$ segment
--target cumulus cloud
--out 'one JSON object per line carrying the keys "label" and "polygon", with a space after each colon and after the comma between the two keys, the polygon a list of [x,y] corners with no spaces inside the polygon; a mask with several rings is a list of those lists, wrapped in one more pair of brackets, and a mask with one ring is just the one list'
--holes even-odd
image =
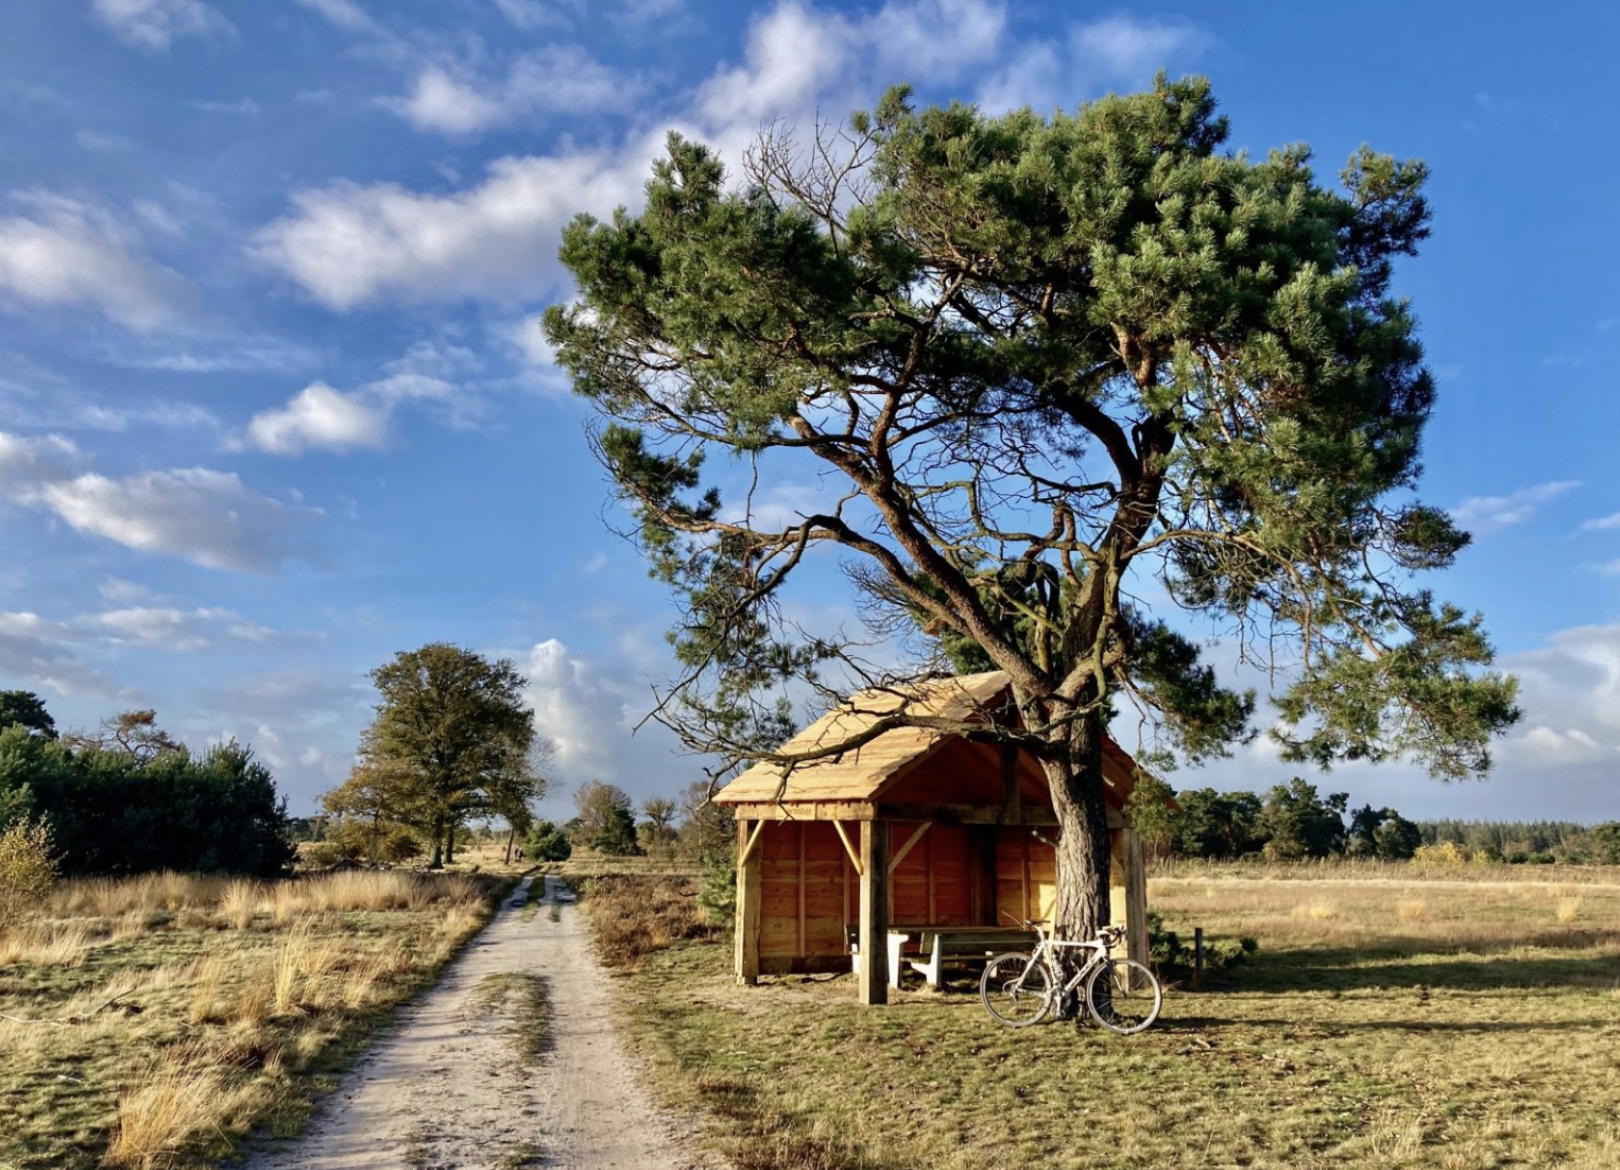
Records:
{"label": "cumulus cloud", "polygon": [[633,730],[653,704],[650,688],[621,663],[598,660],[577,653],[555,638],[535,644],[518,662],[529,681],[526,697],[534,711],[537,730],[556,745],[554,768],[560,780],[575,786],[593,778],[617,784],[637,798],[673,794],[703,773],[690,758],[681,759],[678,741],[665,729],[655,723]]}
{"label": "cumulus cloud", "polygon": [[319,381],[304,388],[284,406],[253,416],[243,434],[230,436],[224,445],[231,450],[253,448],[273,454],[296,455],[315,449],[340,453],[361,449],[382,450],[389,445],[394,415],[403,406],[427,410],[453,429],[471,428],[484,414],[484,403],[475,393],[450,378],[480,367],[480,358],[463,348],[422,341],[412,346],[405,356],[384,366],[384,376],[345,393]]}
{"label": "cumulus cloud", "polygon": [[227,35],[234,33],[234,27],[223,15],[200,0],[94,0],[92,7],[97,17],[115,33],[128,42],[148,51],[163,51],[175,40],[186,36]]}
{"label": "cumulus cloud", "polygon": [[75,445],[58,435],[26,440],[0,431],[0,493],[20,503],[50,511],[76,531],[109,539],[130,548],[172,555],[205,567],[264,574],[276,572],[289,559],[324,565],[325,561],[305,532],[321,512],[299,504],[288,504],[251,492],[235,474],[200,468],[144,472],[118,479],[80,469],[88,463]]}
{"label": "cumulus cloud", "polygon": [[311,448],[340,452],[358,448],[381,449],[387,445],[390,417],[386,409],[368,404],[355,395],[346,395],[321,382],[314,382],[300,391],[285,407],[256,415],[247,426],[246,444],[272,454],[297,455]]}
{"label": "cumulus cloud", "polygon": [[[322,304],[341,311],[383,299],[448,302],[475,299],[512,303],[553,297],[564,285],[556,254],[559,231],[580,209],[607,215],[618,205],[638,203],[650,161],[663,150],[663,132],[630,134],[616,145],[501,158],[474,184],[445,193],[414,191],[394,183],[341,183],[293,194],[291,212],[257,232],[253,250],[259,260],[283,272]],[[785,0],[752,24],[741,64],[720,68],[699,85],[673,124],[716,145],[734,164],[765,120],[780,118],[811,123],[823,106],[842,110],[871,97],[902,68],[920,83],[958,80],[999,53],[1006,23],[1004,7],[981,0],[895,0],[860,18]],[[479,92],[477,102],[448,86],[441,89],[443,121],[469,127],[492,115],[482,102],[500,104],[498,97]],[[586,102],[597,87],[594,80],[567,100]]]}
{"label": "cumulus cloud", "polygon": [[138,255],[134,238],[103,210],[79,201],[36,192],[13,196],[30,208],[30,214],[0,217],[0,300],[50,307],[66,306],[95,309],[120,324],[139,330],[151,330],[174,321],[187,300],[187,285],[178,274]]}
{"label": "cumulus cloud", "polygon": [[547,114],[594,114],[627,111],[641,98],[644,87],[640,80],[600,63],[580,46],[555,46],[517,56],[506,68],[503,76],[489,77],[470,65],[429,64],[420,69],[409,94],[384,103],[418,129],[452,135],[467,135]]}
{"label": "cumulus cloud", "polygon": [[1534,520],[1540,506],[1580,486],[1580,481],[1555,481],[1516,490],[1504,496],[1468,498],[1449,512],[1452,518],[1460,527],[1477,535],[1488,535]]}

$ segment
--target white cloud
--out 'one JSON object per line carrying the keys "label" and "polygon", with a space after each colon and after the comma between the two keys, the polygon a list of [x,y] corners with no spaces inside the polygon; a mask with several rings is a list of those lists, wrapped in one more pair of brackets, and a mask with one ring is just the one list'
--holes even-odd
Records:
{"label": "white cloud", "polygon": [[437,62],[420,69],[410,95],[384,103],[420,130],[456,135],[470,134],[546,114],[589,114],[626,111],[642,97],[643,83],[595,60],[581,46],[556,46],[520,55],[510,64],[503,79],[482,78],[472,67],[453,68]]}
{"label": "white cloud", "polygon": [[296,0],[300,5],[315,12],[333,24],[346,30],[356,32],[371,31],[377,28],[376,22],[360,5],[352,0]]}
{"label": "white cloud", "polygon": [[1536,517],[1540,506],[1581,485],[1579,481],[1555,481],[1516,490],[1504,496],[1468,498],[1450,512],[1452,519],[1461,527],[1478,535],[1489,535],[1509,527],[1530,522]]}
{"label": "white cloud", "polygon": [[391,412],[386,408],[368,404],[358,396],[344,394],[320,381],[304,387],[285,407],[256,415],[247,426],[246,444],[273,454],[296,455],[313,448],[341,452],[360,448],[379,450],[387,445]]}
{"label": "white cloud", "polygon": [[34,613],[0,612],[0,672],[54,690],[63,695],[110,696],[118,689],[110,679],[83,663],[67,644],[77,635],[64,623],[44,620]]}
{"label": "white cloud", "polygon": [[20,301],[36,305],[95,308],[116,322],[138,330],[150,330],[174,321],[187,300],[187,285],[177,273],[134,254],[134,242],[107,213],[81,202],[36,192],[14,197],[34,208],[32,215],[0,217],[0,300]]}
{"label": "white cloud", "polygon": [[[553,297],[564,285],[556,255],[559,232],[580,210],[606,216],[617,206],[638,203],[651,160],[663,152],[662,130],[632,133],[616,146],[499,159],[476,183],[447,193],[417,192],[395,184],[339,184],[293,194],[291,213],[260,230],[252,250],[259,260],[283,272],[323,304],[340,311],[387,298],[411,302],[475,299],[512,303]],[[812,122],[821,108],[850,109],[904,69],[920,84],[964,77],[999,53],[1006,19],[1002,6],[979,0],[893,0],[869,16],[855,18],[785,0],[751,26],[742,64],[719,69],[693,93],[687,112],[668,121],[718,147],[734,163],[767,119]],[[440,116],[445,123],[469,127],[492,115],[483,103],[500,104],[500,97],[474,90],[479,101],[445,86]],[[594,102],[601,83],[590,77],[551,101]]]}
{"label": "white cloud", "polygon": [[557,243],[561,229],[583,207],[605,211],[636,197],[650,153],[631,160],[606,152],[500,159],[491,164],[482,183],[450,195],[420,194],[391,183],[366,187],[345,183],[293,195],[295,214],[266,226],[257,236],[256,256],[287,274],[327,307],[343,311],[386,296],[409,301],[452,301],[475,298],[517,302],[547,296],[559,286]]}
{"label": "white cloud", "polygon": [[234,32],[234,26],[221,14],[200,0],[94,0],[92,7],[99,19],[123,39],[145,50],[158,51],[167,49],[173,40],[187,36],[228,35]]}
{"label": "white cloud", "polygon": [[1144,85],[1159,68],[1168,68],[1198,57],[1214,42],[1209,32],[1191,23],[1141,19],[1121,15],[1074,26],[1066,38],[1032,41],[1017,47],[1006,64],[991,74],[980,87],[977,99],[980,106],[991,113],[1029,106],[1039,111],[1075,108],[1083,98],[1096,95],[1113,85]]}
{"label": "white cloud", "polygon": [[203,607],[187,610],[165,607],[133,606],[90,615],[80,620],[80,626],[108,635],[114,641],[187,653],[213,649],[224,642],[265,646],[282,638],[276,631],[250,622],[228,609]]}
{"label": "white cloud", "polygon": [[721,519],[731,522],[746,520],[756,529],[762,531],[781,531],[802,523],[807,515],[830,511],[837,500],[823,482],[803,483],[783,481],[771,485],[750,499],[738,496],[722,510]]}
{"label": "white cloud", "polygon": [[1620,511],[1606,516],[1586,521],[1580,525],[1580,531],[1608,531],[1620,529]]}
{"label": "white cloud", "polygon": [[127,604],[152,599],[152,594],[148,588],[138,583],[109,575],[97,588],[102,597],[111,602],[121,604]]}
{"label": "white cloud", "polygon": [[620,785],[638,799],[653,795],[673,795],[693,779],[701,778],[701,768],[690,759],[680,759],[678,742],[664,727],[650,723],[632,735],[634,727],[654,704],[649,685],[635,679],[622,663],[606,663],[575,653],[556,638],[537,643],[518,664],[530,681],[526,696],[535,713],[536,729],[556,745],[555,771],[562,781],[575,785],[594,778]]}
{"label": "white cloud", "polygon": [[278,455],[297,455],[314,448],[338,453],[362,449],[381,450],[389,445],[395,412],[402,407],[425,410],[453,429],[472,429],[487,413],[482,397],[451,378],[481,368],[481,358],[462,347],[429,341],[415,343],[402,358],[384,365],[385,375],[350,392],[339,391],[320,381],[305,387],[284,406],[252,417],[244,434],[227,437],[226,450],[256,449]]}
{"label": "white cloud", "polygon": [[1210,43],[1209,34],[1187,22],[1169,22],[1151,19],[1143,20],[1121,15],[1079,26],[1072,36],[1077,63],[1093,73],[1121,79],[1138,80],[1167,65],[1178,56],[1200,52]]}
{"label": "white cloud", "polygon": [[72,441],[60,435],[49,435],[32,440],[0,431],[0,496],[27,490],[42,482],[70,476],[88,464],[88,460]]}
{"label": "white cloud", "polygon": [[1590,735],[1576,727],[1560,732],[1544,725],[1536,725],[1520,737],[1522,745],[1536,756],[1561,764],[1586,763],[1614,754],[1618,749],[1612,747],[1607,750]]}
{"label": "white cloud", "polygon": [[304,532],[321,511],[299,504],[287,504],[249,491],[235,474],[199,468],[144,472],[119,479],[81,470],[88,462],[72,442],[56,435],[31,440],[0,432],[0,494],[26,505],[47,509],[78,532],[100,536],[133,549],[169,554],[206,567],[256,573],[273,573],[287,560],[326,563]]}
{"label": "white cloud", "polygon": [[303,533],[311,520],[321,514],[314,508],[283,503],[249,491],[235,474],[197,468],[145,472],[116,480],[96,473],[42,485],[34,497],[77,531],[109,539],[129,548],[172,555],[204,567],[262,574],[272,574],[290,559],[323,565],[324,559]]}

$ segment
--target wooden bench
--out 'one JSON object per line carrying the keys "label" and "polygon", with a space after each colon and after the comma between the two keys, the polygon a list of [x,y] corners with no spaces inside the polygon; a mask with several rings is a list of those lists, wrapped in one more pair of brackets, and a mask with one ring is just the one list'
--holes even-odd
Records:
{"label": "wooden bench", "polygon": [[1033,931],[996,927],[941,927],[922,931],[920,941],[922,959],[907,959],[906,964],[923,975],[927,984],[938,989],[944,965],[967,961],[981,961],[1008,951],[1032,951],[1039,938]]}

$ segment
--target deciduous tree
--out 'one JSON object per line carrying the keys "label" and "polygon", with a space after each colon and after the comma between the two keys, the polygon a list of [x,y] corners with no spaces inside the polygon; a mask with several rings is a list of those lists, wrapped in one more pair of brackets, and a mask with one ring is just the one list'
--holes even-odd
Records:
{"label": "deciduous tree", "polygon": [[[1229,133],[1206,81],[1159,79],[1150,92],[1105,98],[1068,113],[987,115],[968,105],[917,109],[902,88],[843,129],[802,143],[780,128],[762,138],[735,184],[709,149],[673,135],[647,186],[644,211],[575,220],[560,251],[580,290],[576,303],[548,310],[544,327],[575,387],[607,420],[595,443],[636,518],[638,537],[683,604],[675,642],[684,672],[659,712],[693,746],[733,759],[762,756],[737,731],[792,684],[840,688],[879,681],[842,638],[808,636],[783,617],[786,588],[822,547],[837,549],[871,603],[1009,675],[1018,721],[943,723],[902,704],[862,734],[906,723],[1017,742],[1042,762],[1061,825],[1056,923],[1062,935],[1087,934],[1109,918],[1109,845],[1099,752],[1110,715],[1129,703],[1185,758],[1204,758],[1248,734],[1254,696],[1225,689],[1181,630],[1129,601],[1152,578],[1185,610],[1219,624],[1244,657],[1272,670],[1284,758],[1304,762],[1413,756],[1443,779],[1486,772],[1489,740],[1517,718],[1514,680],[1486,670],[1493,656],[1478,617],[1436,600],[1412,575],[1450,565],[1469,537],[1416,497],[1421,439],[1436,397],[1410,308],[1390,291],[1395,261],[1413,254],[1430,229],[1424,166],[1360,149],[1334,186],[1320,181],[1303,146],[1254,157],[1224,149]],[[822,475],[834,488],[794,517],[760,505],[763,492]],[[745,462],[753,490],[730,502],[704,476],[709,452]]]}
{"label": "deciduous tree", "polygon": [[486,814],[514,815],[544,794],[545,780],[535,754],[537,742],[532,712],[522,701],[526,680],[510,660],[489,661],[474,652],[445,643],[433,643],[402,653],[370,674],[380,696],[374,721],[363,735],[360,754],[363,764],[403,774],[411,816],[424,826],[435,868],[453,859],[455,831],[468,820]]}

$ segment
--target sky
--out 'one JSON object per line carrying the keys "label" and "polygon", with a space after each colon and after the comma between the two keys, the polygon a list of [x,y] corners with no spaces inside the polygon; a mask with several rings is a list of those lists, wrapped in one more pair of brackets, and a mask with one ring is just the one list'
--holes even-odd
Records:
{"label": "sky", "polygon": [[[556,743],[554,813],[566,813],[569,787],[600,777],[640,798],[675,792],[703,773],[657,726],[632,735],[672,668],[664,639],[673,605],[617,530],[623,519],[585,439],[589,413],[550,362],[537,315],[571,293],[555,256],[560,230],[575,213],[633,206],[669,128],[712,143],[732,165],[765,125],[836,120],[907,80],[921,99],[1047,111],[1148,84],[1157,69],[1208,76],[1242,150],[1309,142],[1327,176],[1361,143],[1431,165],[1434,236],[1395,281],[1414,306],[1441,396],[1427,436],[1423,495],[1476,534],[1456,566],[1430,582],[1440,595],[1484,612],[1503,667],[1520,675],[1525,720],[1499,745],[1491,778],[1447,787],[1404,765],[1341,767],[1315,783],[1417,817],[1620,819],[1620,396],[1609,381],[1620,353],[1620,165],[1610,112],[1620,13],[1603,3],[1457,5],[1198,2],[1177,8],[974,0],[732,4],[663,0],[7,0],[0,12],[0,687],[38,691],[62,727],[86,728],[118,710],[146,706],[193,748],[234,736],[266,759],[299,815],[346,775],[374,698],[366,673],[399,651],[442,639],[517,661],[541,731]],[[1263,789],[1296,773],[1262,740],[1221,762],[1172,774],[1175,785]],[[850,599],[829,579],[794,601],[816,623],[855,622]],[[785,483],[776,501],[789,511],[814,485]]]}

